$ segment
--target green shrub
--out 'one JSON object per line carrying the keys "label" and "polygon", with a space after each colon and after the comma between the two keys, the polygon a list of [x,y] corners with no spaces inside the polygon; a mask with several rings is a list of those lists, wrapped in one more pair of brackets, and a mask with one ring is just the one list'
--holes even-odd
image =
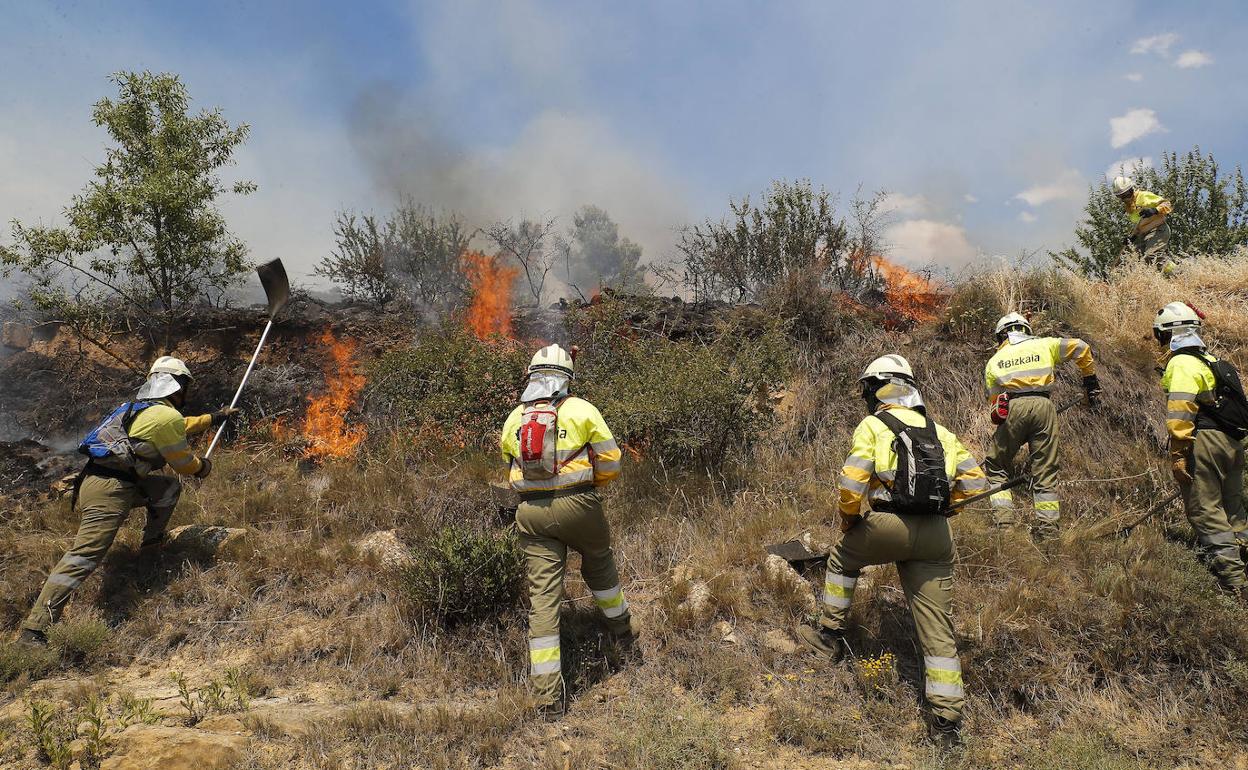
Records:
{"label": "green shrub", "polygon": [[597,405],[619,440],[667,464],[720,463],[729,450],[751,442],[773,423],[771,390],[785,379],[792,351],[779,321],[756,314],[720,318],[710,339],[673,340],[627,325],[623,303],[606,302],[571,315],[572,337],[582,348],[574,392]]}
{"label": "green shrub", "polygon": [[111,631],[105,623],[97,619],[76,620],[64,621],[54,625],[49,629],[48,638],[50,646],[59,652],[62,659],[67,662],[76,664],[91,661],[110,639]]}
{"label": "green shrub", "polygon": [[46,648],[39,648],[13,643],[1,643],[0,648],[0,683],[6,683],[24,676],[30,679],[38,679],[51,670],[57,661],[56,651]]}
{"label": "green shrub", "polygon": [[420,617],[446,627],[497,617],[518,605],[524,583],[523,557],[511,531],[480,531],[457,525],[450,525],[440,529],[414,552],[415,564],[402,573],[401,582],[407,597]]}
{"label": "green shrub", "polygon": [[504,421],[517,402],[528,362],[533,351],[514,342],[500,339],[484,342],[462,330],[443,330],[423,337],[413,345],[388,351],[372,365],[369,375],[372,384],[368,397],[373,403],[372,418],[390,427],[402,427],[462,446],[495,447]]}

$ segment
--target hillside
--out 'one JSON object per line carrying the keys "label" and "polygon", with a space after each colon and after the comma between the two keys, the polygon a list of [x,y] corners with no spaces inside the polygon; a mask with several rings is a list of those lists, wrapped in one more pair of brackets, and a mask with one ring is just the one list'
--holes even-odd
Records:
{"label": "hillside", "polygon": [[[1248,768],[1248,609],[1221,593],[1193,553],[1194,535],[1175,505],[1124,537],[1105,536],[1171,493],[1150,319],[1172,299],[1189,299],[1205,310],[1212,349],[1248,371],[1248,255],[1233,260],[1197,259],[1171,282],[1137,264],[1098,284],[1061,272],[1002,269],[951,287],[896,282],[869,308],[835,295],[789,322],[767,308],[615,296],[513,319],[510,335],[481,340],[455,322],[439,328],[374,310],[298,302],[278,328],[244,403],[247,412],[206,481],[188,483],[173,524],[187,529],[155,557],[138,557],[140,513],[133,514],[104,565],[75,595],[46,655],[0,645],[0,767],[429,768]],[[813,606],[813,586],[766,562],[765,545],[808,534],[818,543],[835,540],[836,477],[862,409],[854,382],[867,360],[896,351],[913,361],[930,410],[982,460],[991,432],[981,384],[996,317],[1015,307],[1030,311],[1037,333],[1081,336],[1092,344],[1105,394],[1103,409],[1076,407],[1062,416],[1062,535],[1038,547],[1024,530],[994,531],[983,506],[956,517],[955,619],[968,693],[965,747],[943,755],[926,742],[915,632],[892,566],[865,572],[853,606],[855,661],[830,668],[796,647],[791,629]],[[604,493],[626,594],[643,627],[641,660],[625,659],[609,644],[573,558],[563,612],[564,658],[571,695],[570,712],[556,724],[534,720],[526,699],[527,648],[523,599],[494,442],[526,362],[540,340],[579,344],[577,389],[600,407],[626,447],[623,478]],[[51,331],[0,362],[4,409],[43,444],[62,445],[126,393],[134,378]],[[64,498],[40,494],[62,466],[7,482],[0,524],[0,610],[6,628],[15,628],[78,525]],[[200,318],[177,347],[197,374],[195,399],[208,409],[227,399],[263,321],[258,310]],[[1059,403],[1081,394],[1072,366],[1056,389]]]}

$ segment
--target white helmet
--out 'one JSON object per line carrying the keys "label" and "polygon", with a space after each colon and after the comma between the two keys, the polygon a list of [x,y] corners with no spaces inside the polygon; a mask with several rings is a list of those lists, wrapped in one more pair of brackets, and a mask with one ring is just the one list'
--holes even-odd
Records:
{"label": "white helmet", "polygon": [[170,356],[161,356],[151,367],[147,381],[141,387],[136,395],[136,399],[143,400],[168,398],[182,389],[185,381],[190,381],[192,377],[189,369],[183,360]]}
{"label": "white helmet", "polygon": [[1114,195],[1120,198],[1124,198],[1134,191],[1134,181],[1128,177],[1122,176],[1117,176],[1112,183],[1112,188]]}
{"label": "white helmet", "polygon": [[860,382],[870,379],[890,379],[894,377],[899,377],[914,383],[914,375],[910,364],[905,358],[897,354],[888,354],[875,359],[866,368],[859,379]]}
{"label": "white helmet", "polygon": [[1153,326],[1155,332],[1171,331],[1182,328],[1200,328],[1202,324],[1202,316],[1195,308],[1184,302],[1175,301],[1167,304],[1159,310],[1155,318]]}
{"label": "white helmet", "polygon": [[568,352],[558,345],[553,344],[542,348],[534,355],[528,368],[528,374],[541,371],[550,371],[562,373],[570,377],[574,376],[574,360]]}
{"label": "white helmet", "polygon": [[172,356],[160,356],[153,364],[149,371],[149,375],[154,373],[161,372],[193,379],[189,369],[183,360]]}
{"label": "white helmet", "polygon": [[995,334],[1000,335],[1012,327],[1020,326],[1024,328],[1027,334],[1031,334],[1032,330],[1030,323],[1026,317],[1017,312],[1012,312],[999,319],[995,328]]}

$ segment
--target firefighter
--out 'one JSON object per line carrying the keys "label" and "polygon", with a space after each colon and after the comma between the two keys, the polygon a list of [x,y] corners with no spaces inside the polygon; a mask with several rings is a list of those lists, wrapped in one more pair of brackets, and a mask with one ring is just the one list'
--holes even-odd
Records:
{"label": "firefighter", "polygon": [[[987,489],[986,475],[955,435],[928,417],[908,361],[899,355],[886,355],[870,363],[859,380],[869,415],[858,424],[839,479],[839,511],[843,536],[828,558],[819,626],[800,625],[796,634],[807,647],[836,662],[849,651],[844,634],[856,582],[863,566],[895,562],[917,629],[924,658],[926,698],[933,711],[933,729],[937,738],[957,741],[965,698],[951,612],[954,547],[949,521],[949,505]],[[926,503],[914,503],[917,473],[910,473],[911,461],[899,468],[897,442],[909,425],[924,432],[911,434],[913,446],[927,446],[927,455],[909,454],[915,468],[925,468],[939,477],[938,493],[922,495]]]}
{"label": "firefighter", "polygon": [[1183,302],[1172,302],[1160,309],[1153,323],[1154,336],[1166,354],[1161,383],[1167,394],[1166,422],[1169,435],[1169,454],[1173,475],[1182,495],[1186,516],[1197,535],[1199,552],[1225,590],[1236,593],[1248,603],[1248,582],[1241,545],[1248,519],[1244,510],[1243,483],[1245,452],[1242,442],[1245,425],[1241,385],[1238,412],[1234,412],[1234,396],[1227,395],[1213,369],[1219,360],[1208,353],[1201,337],[1202,318],[1199,312]]}
{"label": "firefighter", "polygon": [[624,648],[632,648],[636,635],[613,553],[600,489],[620,474],[621,451],[602,416],[591,403],[568,394],[574,371],[574,359],[559,345],[549,345],[536,352],[528,369],[528,379],[519,404],[507,418],[501,433],[501,453],[508,466],[511,488],[520,495],[515,521],[525,559],[530,596],[529,639],[531,682],[539,709],[549,718],[558,718],[567,706],[562,676],[559,612],[569,547],[581,554],[581,572],[613,638]]}
{"label": "firefighter", "polygon": [[132,402],[123,403],[86,437],[78,449],[89,458],[75,483],[72,506],[81,511],[82,518],[74,543],[52,570],[21,629],[20,642],[30,645],[46,645],[46,630],[58,619],[72,592],[98,567],[131,509],[143,504],[148,511],[140,548],[150,551],[164,541],[166,529],[183,488],[177,477],[157,473],[166,463],[179,474],[205,479],[211,471],[209,459],[196,456],[187,445],[187,437],[221,424],[238,410],[232,408],[194,417],[184,417],[181,413],[193,377],[183,360],[164,355],[152,365],[147,379]]}
{"label": "firefighter", "polygon": [[[1083,385],[1090,405],[1097,406],[1101,392],[1090,347],[1085,341],[1075,338],[1033,337],[1030,322],[1018,312],[1012,312],[999,320],[996,326],[997,350],[985,366],[985,382],[993,420],[997,425],[985,465],[991,485],[997,486],[1011,478],[1015,473],[1014,457],[1025,443],[1030,449],[1033,500],[1035,515],[1034,536],[1043,538],[1055,535],[1060,519],[1060,500],[1055,487],[1059,470],[1057,412],[1050,399],[1056,369],[1062,362],[1073,359],[1083,376]],[[1015,524],[1013,495],[1006,489],[991,496],[994,523],[999,527]]]}
{"label": "firefighter", "polygon": [[1171,202],[1154,193],[1136,188],[1133,179],[1119,175],[1112,183],[1112,191],[1122,204],[1132,227],[1131,233],[1124,238],[1124,246],[1131,247],[1141,254],[1146,262],[1155,266],[1166,276],[1172,275],[1178,265],[1168,253],[1168,244],[1170,237],[1170,229],[1166,219],[1174,210]]}

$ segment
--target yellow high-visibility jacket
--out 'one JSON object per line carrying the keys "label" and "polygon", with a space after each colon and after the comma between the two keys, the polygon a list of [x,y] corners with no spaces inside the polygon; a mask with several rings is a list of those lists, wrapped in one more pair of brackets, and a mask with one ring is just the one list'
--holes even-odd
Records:
{"label": "yellow high-visibility jacket", "polygon": [[[1170,353],[1161,380],[1167,395],[1167,409],[1166,422],[1169,435],[1170,452],[1175,455],[1185,453],[1194,442],[1197,416],[1201,403],[1212,407],[1216,400],[1216,379],[1210,367],[1196,357]],[[1217,358],[1206,352],[1202,354],[1211,363]]]}
{"label": "yellow high-visibility jacket", "polygon": [[[202,469],[202,461],[190,450],[187,440],[188,436],[199,434],[211,428],[211,414],[185,417],[167,400],[161,399],[139,412],[132,421],[128,431],[136,461],[133,469],[140,478],[160,469],[167,463],[178,473],[184,475],[193,475]],[[95,461],[102,465],[127,471],[131,469],[105,458]]]}
{"label": "yellow high-visibility jacket", "polygon": [[568,397],[557,406],[557,426],[559,432],[556,445],[559,469],[555,478],[540,480],[526,480],[517,460],[519,456],[519,433],[524,405],[517,406],[506,420],[501,433],[500,446],[502,457],[510,465],[509,480],[512,488],[521,495],[538,494],[560,490],[572,490],[604,485],[620,474],[621,451],[600,412],[590,403],[577,397]]}
{"label": "yellow high-visibility jacket", "polygon": [[1014,344],[1004,341],[987,363],[985,369],[985,379],[988,401],[992,402],[1000,393],[1049,392],[1055,379],[1055,369],[1061,363],[1073,358],[1082,375],[1086,377],[1095,374],[1095,367],[1089,344],[1078,338],[1031,337]]}
{"label": "yellow high-visibility jacket", "polygon": [[1140,231],[1142,217],[1141,211],[1146,208],[1156,208],[1162,222],[1173,210],[1173,205],[1169,201],[1154,193],[1142,190],[1137,190],[1131,203],[1126,210],[1127,215],[1137,233]]}
{"label": "yellow high-visibility jacket", "polygon": [[[881,419],[871,415],[862,420],[854,431],[851,449],[839,476],[839,512],[844,517],[861,516],[863,502],[876,503],[891,500],[891,486],[896,476],[897,456],[892,447],[896,435]],[[951,503],[956,503],[987,489],[987,479],[979,464],[954,434],[937,423],[936,432],[945,454],[945,470],[952,486]],[[879,410],[887,410],[906,425],[923,426],[927,418],[915,410],[884,403]]]}

